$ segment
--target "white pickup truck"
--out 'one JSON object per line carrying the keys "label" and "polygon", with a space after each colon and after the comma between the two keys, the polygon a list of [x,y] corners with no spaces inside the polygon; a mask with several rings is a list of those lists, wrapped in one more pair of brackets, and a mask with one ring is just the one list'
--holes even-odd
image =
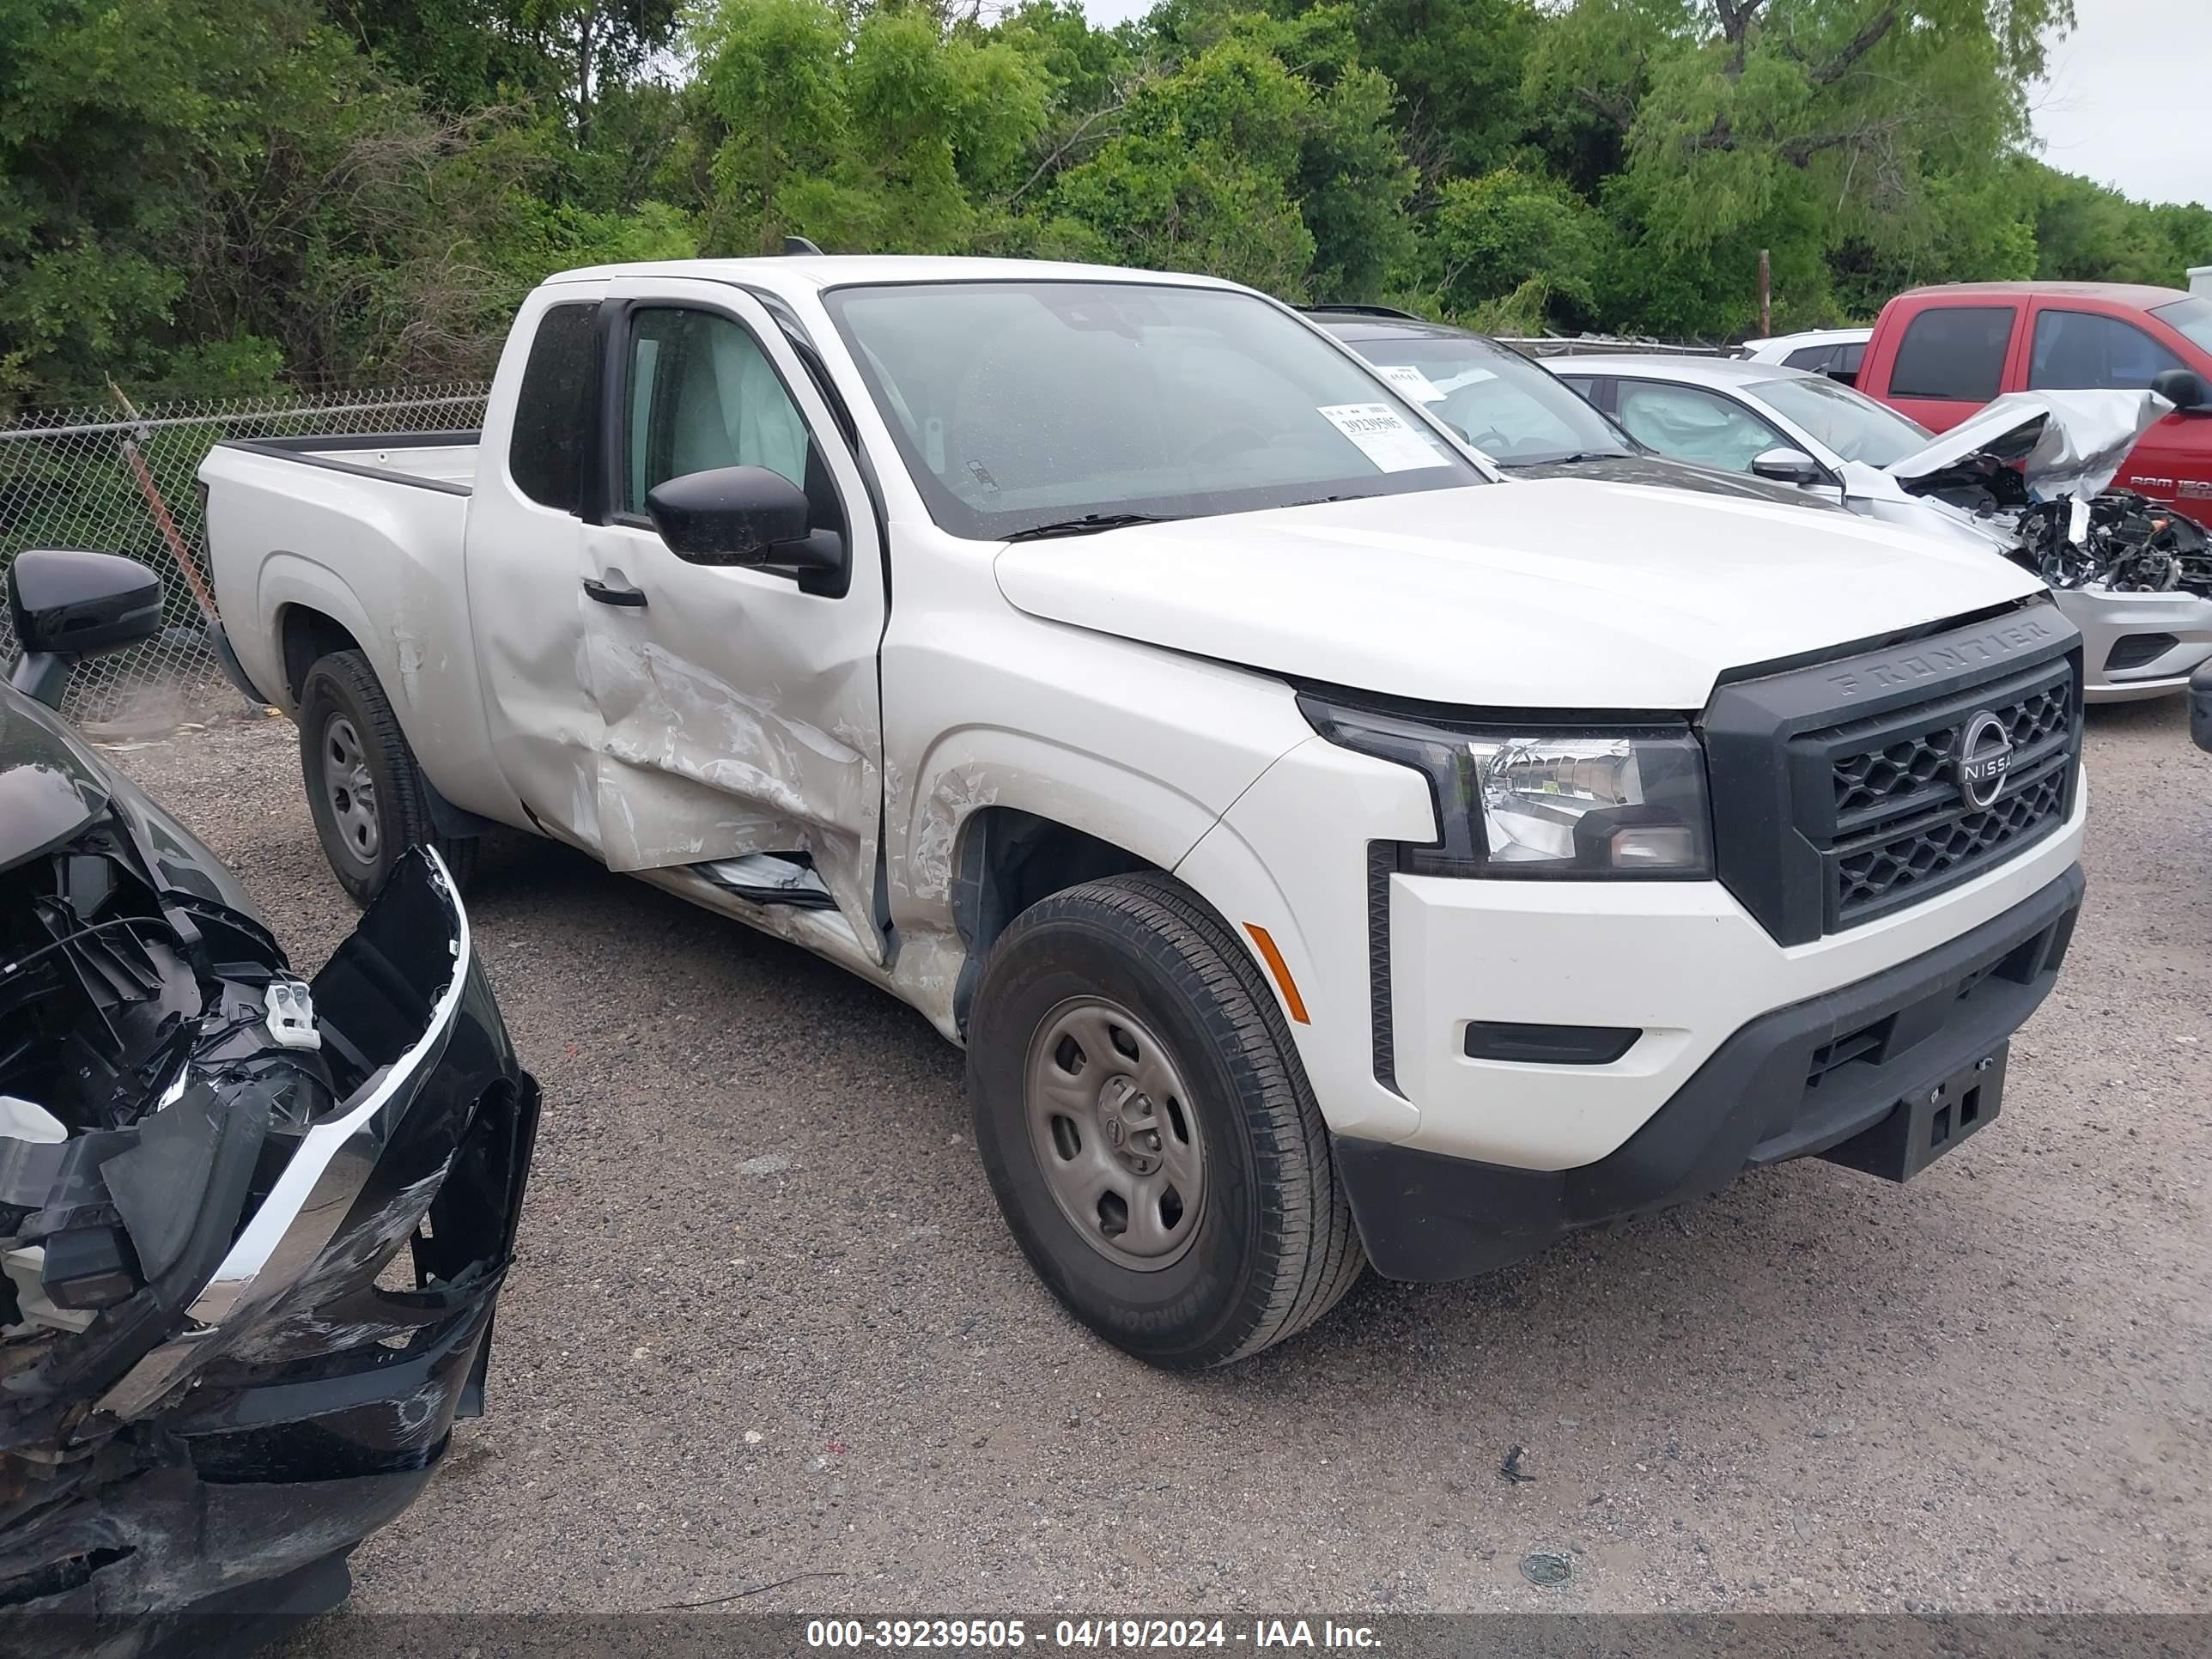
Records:
{"label": "white pickup truck", "polygon": [[1224,1364],[1294,1334],[1330,1308],[1362,1269],[1425,1280],[1490,1270],[1575,1229],[1717,1190],[1747,1169],[1813,1154],[1901,1181],[1996,1115],[2009,1036],[2052,986],[2081,900],[2081,665],[2075,635],[2026,572],[1844,515],[1565,477],[1504,483],[1415,398],[1272,299],[1206,278],[1023,262],[800,258],[584,269],[549,280],[521,307],[479,432],[224,443],[202,467],[226,649],[240,684],[295,716],[314,821],[342,882],[366,894],[408,841],[434,841],[458,872],[481,831],[519,827],[835,960],[905,1000],[963,1044],[981,1161],[1016,1240],[1074,1315],[1127,1351],[1167,1366]]}

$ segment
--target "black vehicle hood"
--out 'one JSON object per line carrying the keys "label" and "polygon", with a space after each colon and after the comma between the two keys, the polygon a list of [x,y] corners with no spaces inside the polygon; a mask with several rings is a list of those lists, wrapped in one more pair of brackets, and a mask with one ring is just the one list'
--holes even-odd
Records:
{"label": "black vehicle hood", "polygon": [[1649,485],[1790,505],[1820,507],[1834,505],[1793,487],[1648,454],[1631,454],[1614,457],[1600,457],[1573,463],[1497,463],[1512,478],[1574,477],[1598,482]]}
{"label": "black vehicle hood", "polygon": [[186,893],[222,904],[265,925],[265,920],[242,885],[204,843],[108,764],[54,713],[0,682],[0,872],[55,847],[111,809],[124,820],[147,860],[150,873],[165,890]]}

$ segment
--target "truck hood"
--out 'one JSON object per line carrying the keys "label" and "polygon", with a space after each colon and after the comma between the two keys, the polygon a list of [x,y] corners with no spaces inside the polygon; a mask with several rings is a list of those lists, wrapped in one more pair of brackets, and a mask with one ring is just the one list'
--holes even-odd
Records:
{"label": "truck hood", "polygon": [[2166,413],[2169,404],[2148,391],[2086,390],[2059,392],[2025,392],[2003,395],[1921,448],[1882,469],[1910,494],[1939,486],[1962,464],[1980,456],[2003,465],[2018,465],[2033,495],[2047,500],[2061,495],[2093,496],[2105,490],[2143,432]]}
{"label": "truck hood", "polygon": [[1037,617],[1228,662],[1377,693],[1459,704],[1652,710],[1698,709],[1723,672],[1883,635],[2033,594],[2041,586],[2029,573],[1979,553],[1840,514],[1561,478],[1397,495],[1135,527],[1008,546],[996,558],[998,585],[1011,604]]}

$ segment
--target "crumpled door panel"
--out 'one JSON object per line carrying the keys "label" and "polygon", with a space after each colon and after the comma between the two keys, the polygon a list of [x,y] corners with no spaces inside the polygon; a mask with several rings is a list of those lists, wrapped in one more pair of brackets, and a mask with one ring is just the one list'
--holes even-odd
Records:
{"label": "crumpled door panel", "polygon": [[858,938],[869,939],[881,795],[879,732],[870,717],[875,696],[873,663],[827,666],[805,697],[779,696],[775,687],[742,690],[656,641],[629,641],[602,634],[592,642],[592,684],[606,721],[599,751],[596,804],[603,860],[614,871],[631,871],[703,864],[760,853],[805,854]]}

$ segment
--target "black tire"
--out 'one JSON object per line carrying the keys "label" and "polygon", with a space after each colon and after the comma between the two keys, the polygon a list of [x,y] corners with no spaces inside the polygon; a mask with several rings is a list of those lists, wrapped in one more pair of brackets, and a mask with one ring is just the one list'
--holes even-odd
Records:
{"label": "black tire", "polygon": [[[990,951],[968,1034],[967,1079],[980,1152],[999,1204],[1018,1244],[1042,1280],[1079,1320],[1123,1351],[1159,1366],[1188,1370],[1231,1364],[1296,1334],[1334,1306],[1366,1265],[1320,1114],[1274,994],[1226,924],[1188,889],[1166,877],[1142,873],[1085,884],[1046,898],[1017,918]],[[1120,1005],[1157,1036],[1190,1096],[1203,1151],[1202,1196],[1188,1243],[1169,1265],[1136,1271],[1085,1235],[1048,1175],[1029,1110],[1030,1071],[1060,1012],[1096,999]],[[1101,1144],[1119,1147],[1118,1129],[1103,1133]]]}
{"label": "black tire", "polygon": [[[476,838],[444,836],[437,832],[428,808],[428,788],[386,693],[364,653],[350,648],[324,656],[312,665],[302,685],[299,722],[301,762],[312,816],[325,856],[341,884],[357,903],[367,904],[408,846],[428,845],[440,854],[457,883],[465,888],[474,866]],[[343,756],[356,758],[372,786],[366,805],[347,791],[339,772]]]}

